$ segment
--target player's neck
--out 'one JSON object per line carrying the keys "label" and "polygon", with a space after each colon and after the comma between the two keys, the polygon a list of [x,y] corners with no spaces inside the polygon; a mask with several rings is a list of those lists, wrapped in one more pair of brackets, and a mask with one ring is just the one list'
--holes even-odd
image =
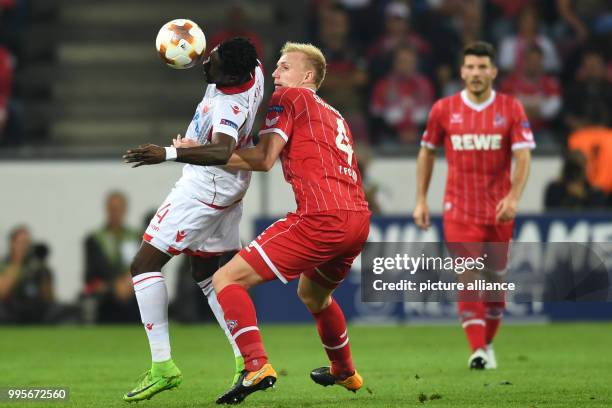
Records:
{"label": "player's neck", "polygon": [[479,94],[476,94],[471,92],[467,89],[466,88],[466,93],[469,100],[475,104],[481,104],[486,101],[491,97],[492,93],[492,88],[490,88],[485,91]]}
{"label": "player's neck", "polygon": [[317,89],[315,85],[313,84],[303,84],[299,86],[302,88],[306,88],[312,90],[315,94],[317,90]]}

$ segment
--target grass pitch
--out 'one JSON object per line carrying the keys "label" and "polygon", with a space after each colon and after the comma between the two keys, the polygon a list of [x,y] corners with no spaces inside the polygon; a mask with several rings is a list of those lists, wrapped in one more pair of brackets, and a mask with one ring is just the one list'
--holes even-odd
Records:
{"label": "grass pitch", "polygon": [[[470,372],[467,368],[468,351],[465,338],[459,326],[437,327],[350,327],[349,332],[355,362],[365,381],[365,387],[355,395],[339,387],[321,387],[311,382],[308,376],[310,369],[326,364],[326,357],[319,343],[315,326],[262,326],[262,333],[271,362],[280,375],[275,390],[252,394],[244,403],[245,407],[532,407],[612,407],[612,324],[583,323],[536,326],[503,326],[495,345],[500,368],[494,371]],[[120,327],[0,327],[0,387],[67,386],[70,390],[69,403],[10,403],[0,400],[0,408],[12,406],[89,407],[129,407],[121,398],[123,393],[131,388],[137,378],[150,364],[148,345],[142,327],[136,325]],[[178,390],[163,392],[149,401],[138,403],[137,407],[212,407],[217,396],[228,387],[233,373],[233,357],[222,333],[216,326],[185,326],[170,324],[174,360],[183,372],[184,380]]]}

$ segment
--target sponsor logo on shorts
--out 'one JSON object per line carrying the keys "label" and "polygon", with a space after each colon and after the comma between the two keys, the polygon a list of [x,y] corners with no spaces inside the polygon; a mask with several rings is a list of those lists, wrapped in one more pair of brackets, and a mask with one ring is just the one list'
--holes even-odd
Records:
{"label": "sponsor logo on shorts", "polygon": [[237,106],[235,105],[231,107],[232,110],[235,115],[239,115],[237,114],[240,113],[240,108]]}
{"label": "sponsor logo on shorts", "polygon": [[176,240],[177,243],[183,241],[187,234],[185,231],[177,231]]}
{"label": "sponsor logo on shorts", "polygon": [[223,125],[231,127],[237,130],[238,130],[238,125],[234,122],[230,120],[225,119],[221,119],[220,122],[221,125]]}
{"label": "sponsor logo on shorts", "polygon": [[153,329],[154,323],[147,323],[145,326],[148,331],[151,331]]}
{"label": "sponsor logo on shorts", "polygon": [[275,112],[280,113],[284,111],[284,108],[280,105],[272,105],[268,108],[268,112]]}

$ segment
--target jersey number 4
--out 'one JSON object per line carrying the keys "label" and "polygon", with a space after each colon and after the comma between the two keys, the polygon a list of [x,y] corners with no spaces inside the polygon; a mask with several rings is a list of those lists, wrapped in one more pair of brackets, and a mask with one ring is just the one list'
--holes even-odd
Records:
{"label": "jersey number 4", "polygon": [[349,167],[352,166],[353,150],[349,139],[347,135],[343,120],[337,118],[337,129],[338,133],[336,137],[336,145],[339,150],[347,154],[347,160]]}

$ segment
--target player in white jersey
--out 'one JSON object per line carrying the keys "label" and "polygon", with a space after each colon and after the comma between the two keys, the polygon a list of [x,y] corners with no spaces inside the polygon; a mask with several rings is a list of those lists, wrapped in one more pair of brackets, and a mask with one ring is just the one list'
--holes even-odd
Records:
{"label": "player in white jersey", "polygon": [[[250,182],[250,172],[232,170],[222,167],[208,167],[186,164],[182,175],[151,221],[143,237],[143,242],[131,265],[135,293],[151,349],[152,365],[134,389],[124,395],[125,401],[137,401],[150,398],[161,391],[179,386],[183,377],[171,358],[167,315],[168,296],[161,269],[172,256],[182,253],[190,255],[192,275],[207,297],[210,306],[234,349],[237,374],[243,370],[243,362],[238,349],[228,330],[211,284],[212,275],[219,267],[221,256],[240,250],[239,223],[242,212],[242,200]],[[263,73],[253,45],[247,39],[235,38],[222,43],[212,51],[203,68],[208,84],[204,97],[198,106],[184,138],[176,137],[173,148],[147,145],[128,151],[124,157],[126,162],[135,163],[134,168],[144,164],[141,159],[142,147],[157,154],[160,161],[169,160],[184,161],[177,158],[176,147],[201,145],[201,149],[214,164],[222,165],[226,163],[235,149],[252,145],[251,132],[257,111],[262,99],[264,82]]]}

